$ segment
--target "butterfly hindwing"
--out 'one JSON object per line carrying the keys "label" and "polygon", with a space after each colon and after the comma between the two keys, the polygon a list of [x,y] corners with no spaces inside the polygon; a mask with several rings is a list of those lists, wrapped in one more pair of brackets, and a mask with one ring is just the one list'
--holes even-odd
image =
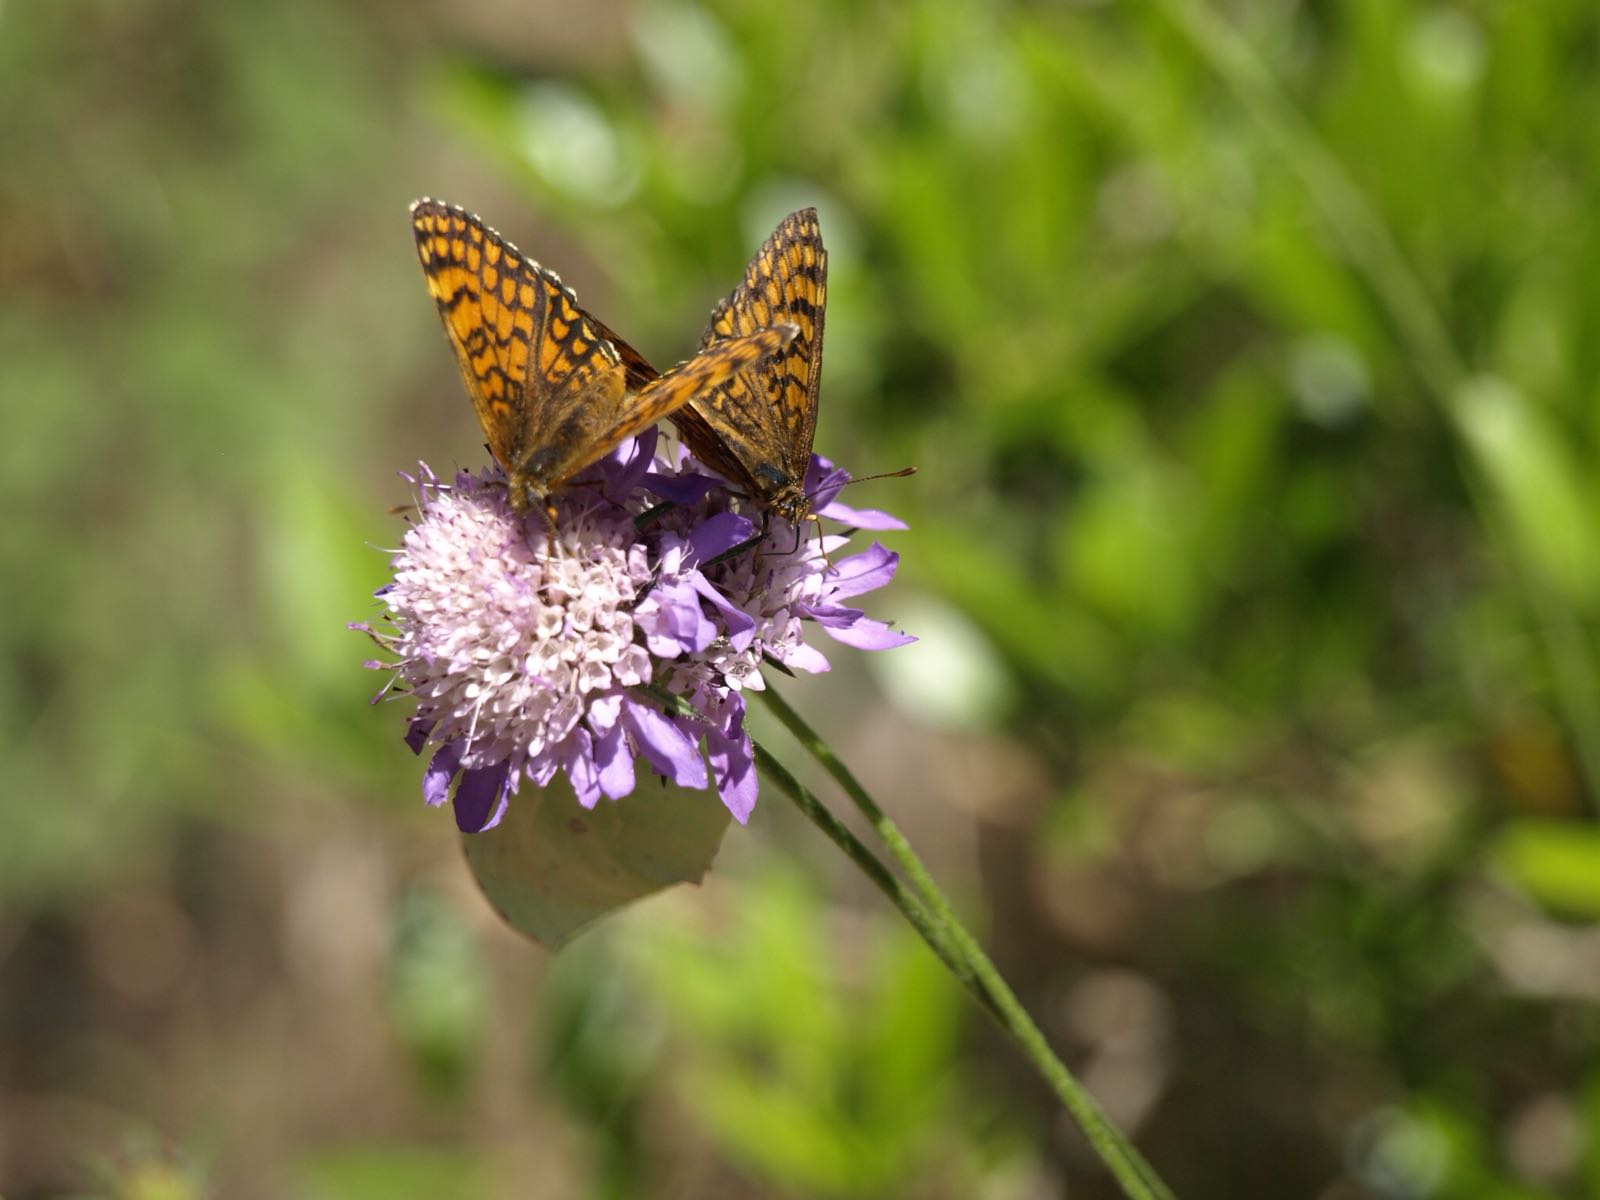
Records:
{"label": "butterfly hindwing", "polygon": [[798,327],[783,323],[711,344],[690,360],[680,364],[648,385],[632,399],[634,411],[629,414],[629,424],[622,436],[628,436],[680,410],[683,406],[712,389],[722,387],[779,356],[798,334]]}
{"label": "butterfly hindwing", "polygon": [[[765,400],[753,397],[741,382],[744,373],[779,356],[779,351],[801,333],[799,326],[790,326],[794,332],[786,335],[782,325],[770,329],[752,326],[750,332],[707,343],[699,355],[663,376],[641,353],[590,312],[579,310],[591,327],[614,346],[625,368],[629,391],[640,391],[640,401],[649,406],[650,415],[639,428],[670,414],[678,422],[702,420],[686,404],[698,394],[716,387],[725,387],[750,398],[749,406],[765,405]],[[715,435],[707,428],[706,441],[716,444]],[[736,459],[724,473],[737,472]],[[720,464],[706,460],[708,464],[721,471]],[[659,380],[662,386],[652,388]]]}
{"label": "butterfly hindwing", "polygon": [[660,377],[660,372],[637,350],[592,314],[580,308],[580,313],[593,329],[603,338],[610,342],[617,352],[625,368],[627,386],[630,391],[640,391]]}
{"label": "butterfly hindwing", "polygon": [[709,347],[778,322],[793,323],[800,331],[786,350],[749,368],[681,410],[673,420],[696,455],[764,505],[798,521],[809,509],[802,489],[815,434],[826,303],[827,258],[814,209],[804,209],[785,218],[752,259],[739,286],[714,309],[701,345]]}

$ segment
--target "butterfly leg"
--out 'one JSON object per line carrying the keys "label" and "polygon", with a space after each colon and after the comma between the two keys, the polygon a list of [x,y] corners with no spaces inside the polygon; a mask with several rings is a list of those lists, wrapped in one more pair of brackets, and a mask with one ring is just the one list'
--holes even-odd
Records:
{"label": "butterfly leg", "polygon": [[[828,556],[825,545],[825,537],[820,518],[815,513],[807,514],[804,520],[813,522],[816,530],[818,549],[827,569],[832,570],[832,563]],[[797,540],[800,526],[796,524]]]}
{"label": "butterfly leg", "polygon": [[[818,535],[819,548],[820,550],[823,536],[820,520],[815,514],[809,514],[798,521],[794,522],[792,526],[795,536],[794,541],[789,550],[784,553],[788,555],[793,555],[798,551],[804,538],[801,528],[802,522],[809,521],[815,523]],[[826,551],[822,550],[822,554],[825,563],[831,564],[827,558]]]}
{"label": "butterfly leg", "polygon": [[546,538],[545,553],[547,558],[553,557],[555,552],[555,544],[558,531],[557,526],[558,509],[548,496],[538,497],[543,501],[538,510],[544,518],[546,526]]}
{"label": "butterfly leg", "polygon": [[[771,515],[770,510],[762,509],[760,531],[756,540],[764,545],[770,529]],[[786,553],[792,554],[798,543]],[[762,552],[758,549],[757,558],[762,557]]]}

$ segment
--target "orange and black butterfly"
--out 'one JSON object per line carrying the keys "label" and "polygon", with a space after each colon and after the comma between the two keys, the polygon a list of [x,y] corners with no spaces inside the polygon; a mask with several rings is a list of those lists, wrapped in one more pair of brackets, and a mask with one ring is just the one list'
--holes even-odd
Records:
{"label": "orange and black butterfly", "polygon": [[581,310],[572,291],[552,272],[529,259],[469,212],[424,198],[411,205],[413,231],[428,287],[436,303],[491,452],[508,477],[510,505],[520,514],[536,501],[547,506],[550,493],[618,445],[707,391],[733,381],[782,352],[800,331],[780,319],[709,347],[660,377],[630,348],[600,323]]}
{"label": "orange and black butterfly", "polygon": [[737,343],[761,329],[784,322],[798,327],[798,335],[780,353],[749,363],[678,411],[670,418],[696,456],[761,505],[797,524],[810,514],[810,499],[804,488],[812,453],[821,373],[828,263],[815,210],[807,207],[786,217],[750,261],[741,284],[714,309],[702,342],[702,354]]}

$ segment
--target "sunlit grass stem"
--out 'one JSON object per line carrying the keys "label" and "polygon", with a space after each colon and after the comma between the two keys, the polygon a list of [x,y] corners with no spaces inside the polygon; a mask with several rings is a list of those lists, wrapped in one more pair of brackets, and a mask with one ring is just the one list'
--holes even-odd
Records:
{"label": "sunlit grass stem", "polygon": [[[880,836],[921,897],[906,905],[904,889],[895,881],[887,885],[868,872],[940,957],[945,961],[1040,1073],[1130,1200],[1172,1200],[1172,1192],[1051,1049],[1046,1038],[952,906],[902,832],[819,735],[770,687],[756,694],[840,786]],[[847,829],[762,747],[756,746],[757,762],[770,779],[824,832],[862,864],[840,835],[859,845]]]}
{"label": "sunlit grass stem", "polygon": [[783,791],[800,810],[853,861],[862,872],[901,912],[950,970],[998,1018],[1000,1014],[974,975],[950,944],[942,925],[933,918],[922,903],[865,844],[788,771],[774,755],[758,742],[752,740],[754,758],[760,771]]}

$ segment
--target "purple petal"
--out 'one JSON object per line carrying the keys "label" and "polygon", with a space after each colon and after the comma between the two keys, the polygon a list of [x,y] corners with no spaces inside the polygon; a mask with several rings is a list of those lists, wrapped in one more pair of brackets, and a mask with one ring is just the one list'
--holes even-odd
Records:
{"label": "purple petal", "polygon": [[551,750],[547,749],[528,763],[526,770],[529,779],[537,786],[541,788],[548,786],[560,766],[560,761]]}
{"label": "purple petal", "polygon": [[674,577],[682,568],[683,561],[692,551],[691,545],[683,538],[674,533],[668,532],[660,537],[657,550],[659,562],[657,574],[663,577]]}
{"label": "purple petal", "polygon": [[404,740],[414,753],[420,755],[436,723],[430,718],[414,716],[409,721]]}
{"label": "purple petal", "polygon": [[675,722],[651,707],[630,700],[624,703],[622,721],[629,731],[636,749],[655,769],[678,785],[696,789],[707,787],[706,768],[696,739]]}
{"label": "purple petal", "polygon": [[574,731],[563,744],[561,750],[564,768],[578,800],[584,808],[594,808],[601,796],[600,773],[595,761],[593,741],[587,730],[580,728]]}
{"label": "purple petal", "polygon": [[492,766],[465,771],[456,790],[454,814],[458,829],[465,833],[481,832],[497,824],[505,812],[509,762],[503,761]]}
{"label": "purple petal", "polygon": [[449,797],[450,784],[458,769],[463,750],[460,740],[453,740],[443,745],[436,751],[425,770],[422,787],[425,802],[430,806],[442,805]]}
{"label": "purple petal", "polygon": [[834,500],[823,506],[813,508],[817,515],[860,529],[876,531],[910,529],[906,523],[882,510],[853,508]]}
{"label": "purple petal", "polygon": [[826,657],[819,651],[803,642],[797,642],[782,652],[774,651],[774,655],[784,666],[809,673],[824,673],[831,670],[831,665]]}
{"label": "purple petal", "polygon": [[891,581],[898,565],[899,555],[888,551],[875,541],[867,550],[840,561],[830,569],[823,581],[829,597],[843,599],[859,595],[883,586]]}
{"label": "purple petal", "polygon": [[841,643],[863,650],[880,650],[893,648],[915,642],[915,637],[895,631],[884,623],[862,615],[852,622],[842,625],[834,625],[827,622],[821,622],[826,633]]}
{"label": "purple petal", "polygon": [[726,599],[700,572],[695,571],[688,578],[689,584],[697,594],[710,601],[723,617],[730,644],[735,651],[742,651],[751,643],[756,625],[755,619]]}
{"label": "purple petal", "polygon": [[598,769],[599,788],[610,799],[617,799],[630,794],[636,784],[632,753],[627,747],[622,725],[619,721],[606,732],[594,740],[594,756]]}
{"label": "purple petal", "polygon": [[836,628],[848,627],[864,617],[864,613],[860,610],[840,605],[797,603],[792,606],[792,611],[798,616],[815,621],[825,627]]}
{"label": "purple petal", "polygon": [[646,489],[665,500],[685,506],[697,503],[718,481],[711,477],[696,473],[690,473],[674,476],[651,472],[642,477]]}
{"label": "purple petal", "polygon": [[720,799],[739,823],[746,824],[757,800],[758,784],[750,740],[743,727],[743,701],[736,696],[729,696],[724,717],[720,724],[706,728],[706,745]]}
{"label": "purple petal", "polygon": [[651,426],[633,439],[631,452],[623,460],[619,470],[614,473],[610,481],[615,492],[620,496],[624,496],[640,487],[653,463],[658,435],[657,427]]}
{"label": "purple petal", "polygon": [[897,518],[883,511],[871,509],[856,509],[835,501],[841,490],[852,478],[847,471],[836,468],[828,459],[814,455],[805,477],[805,493],[812,498],[812,511],[818,515],[861,529],[876,530],[902,530],[910,528]]}
{"label": "purple petal", "polygon": [[750,539],[755,531],[754,522],[739,514],[724,512],[715,515],[700,523],[689,535],[694,555],[687,561],[687,565],[696,565],[707,561]]}
{"label": "purple petal", "polygon": [[850,479],[849,473],[836,467],[828,460],[819,455],[813,455],[804,479],[804,493],[812,499],[813,510],[818,511],[831,505],[840,490]]}
{"label": "purple petal", "polygon": [[624,701],[624,696],[619,690],[595,696],[590,702],[587,713],[586,722],[595,735],[602,737],[614,728],[619,718]]}
{"label": "purple petal", "polygon": [[689,583],[681,581],[661,581],[652,591],[645,604],[636,611],[636,621],[645,634],[648,648],[657,657],[672,658],[686,652],[697,652],[705,648],[717,635],[718,629],[704,614],[696,590]]}
{"label": "purple petal", "polygon": [[746,824],[754,808],[758,793],[758,780],[750,750],[750,739],[732,740],[710,732],[707,736],[707,745],[720,799],[740,824]]}

